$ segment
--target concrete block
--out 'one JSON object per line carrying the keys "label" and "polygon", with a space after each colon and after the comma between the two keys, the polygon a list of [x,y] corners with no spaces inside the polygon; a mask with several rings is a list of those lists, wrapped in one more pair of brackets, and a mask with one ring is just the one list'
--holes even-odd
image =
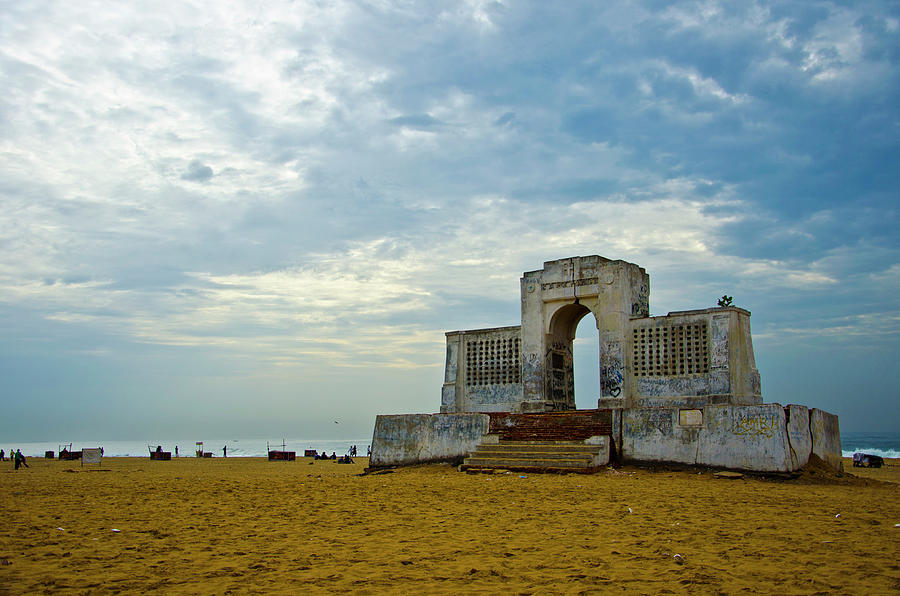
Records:
{"label": "concrete block", "polygon": [[700,437],[697,455],[697,464],[744,470],[788,472],[792,469],[784,407],[778,404],[763,404],[739,406],[710,406],[704,409],[704,429]]}
{"label": "concrete block", "polygon": [[788,421],[787,426],[788,435],[791,459],[792,470],[799,470],[807,464],[812,448],[812,442],[809,425],[809,411],[806,406],[798,405],[788,405],[786,409]]}
{"label": "concrete block", "polygon": [[812,441],[812,453],[824,461],[828,466],[837,471],[842,471],[841,445],[838,416],[815,408],[810,411],[810,430]]}
{"label": "concrete block", "polygon": [[601,467],[609,464],[610,460],[610,443],[609,436],[595,436],[585,440],[585,444],[598,447],[598,448],[592,459],[591,465],[594,467]]}

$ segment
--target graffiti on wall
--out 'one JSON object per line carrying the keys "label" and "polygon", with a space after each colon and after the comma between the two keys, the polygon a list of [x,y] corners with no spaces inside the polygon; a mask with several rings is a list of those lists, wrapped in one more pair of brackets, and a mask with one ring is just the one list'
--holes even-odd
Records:
{"label": "graffiti on wall", "polygon": [[601,395],[613,397],[617,397],[621,396],[623,377],[621,370],[617,367],[603,366],[601,369]]}
{"label": "graffiti on wall", "polygon": [[642,283],[640,287],[638,295],[636,299],[632,304],[632,316],[640,316],[644,317],[649,316],[649,288],[646,283]]}
{"label": "graffiti on wall", "polygon": [[778,429],[779,422],[777,416],[773,415],[756,415],[754,416],[743,417],[733,421],[731,431],[735,435],[752,437],[763,436],[770,439]]}
{"label": "graffiti on wall", "polygon": [[606,397],[621,397],[623,389],[624,374],[623,372],[624,368],[621,355],[621,347],[618,342],[609,342],[604,345],[601,341],[600,368],[600,382],[601,396]]}
{"label": "graffiti on wall", "polygon": [[658,434],[669,437],[672,433],[673,423],[673,415],[671,410],[647,410],[642,412],[634,412],[628,415],[625,419],[625,429],[627,434],[634,436],[646,436],[650,434]]}

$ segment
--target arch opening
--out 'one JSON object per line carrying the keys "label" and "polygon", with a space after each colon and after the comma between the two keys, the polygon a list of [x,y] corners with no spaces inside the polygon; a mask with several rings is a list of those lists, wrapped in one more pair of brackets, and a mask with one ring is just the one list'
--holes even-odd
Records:
{"label": "arch opening", "polygon": [[599,334],[594,317],[585,317],[578,324],[573,347],[573,361],[575,385],[575,409],[596,409],[600,395]]}
{"label": "arch opening", "polygon": [[[545,369],[547,371],[545,393],[555,411],[577,410],[575,371],[575,354],[574,345],[579,323],[586,318],[585,328],[593,327],[596,335],[596,319],[586,316],[593,311],[581,304],[576,302],[559,308],[552,316],[547,337],[547,349]],[[593,397],[594,406],[588,405],[592,398],[585,388],[586,395],[583,400],[582,408],[596,408],[596,392]],[[593,367],[588,364],[581,364],[587,373],[593,369],[599,385],[599,365]],[[597,350],[599,352],[599,344],[597,340]],[[599,362],[599,358],[594,362]]]}

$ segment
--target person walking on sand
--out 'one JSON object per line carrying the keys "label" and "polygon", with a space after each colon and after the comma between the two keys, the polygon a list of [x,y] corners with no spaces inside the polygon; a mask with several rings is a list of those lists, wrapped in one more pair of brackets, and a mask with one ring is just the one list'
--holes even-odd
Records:
{"label": "person walking on sand", "polygon": [[223,457],[227,457],[227,445],[226,445],[224,446],[223,447]]}
{"label": "person walking on sand", "polygon": [[15,470],[19,469],[20,465],[24,465],[27,469],[29,466],[27,465],[25,456],[21,454],[20,450],[17,449],[15,453],[14,458]]}
{"label": "person walking on sand", "polygon": [[0,461],[4,461],[6,460],[5,455],[5,453],[3,449],[0,449]]}

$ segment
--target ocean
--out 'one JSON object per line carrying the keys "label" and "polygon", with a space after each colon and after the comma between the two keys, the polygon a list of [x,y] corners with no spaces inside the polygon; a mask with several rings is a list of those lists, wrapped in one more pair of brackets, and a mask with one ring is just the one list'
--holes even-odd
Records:
{"label": "ocean", "polygon": [[[371,442],[371,437],[365,439],[269,439],[211,439],[203,440],[203,451],[213,453],[214,457],[223,457],[223,447],[227,447],[227,457],[267,457],[267,447],[273,450],[282,450],[282,440],[284,443],[284,450],[296,452],[298,457],[302,457],[304,450],[311,449],[330,454],[334,452],[337,456],[346,455],[352,445],[356,445],[358,454],[364,457]],[[195,440],[155,441],[97,441],[71,442],[71,450],[78,451],[84,448],[103,447],[105,457],[149,457],[149,451],[161,446],[163,451],[169,451],[174,455],[176,446],[181,457],[193,457],[198,447]],[[33,442],[0,444],[0,450],[20,449],[26,457],[43,457],[46,451],[53,451],[56,455],[62,447],[69,448],[69,443]]]}
{"label": "ocean", "polygon": [[[100,441],[91,442],[72,442],[72,449],[77,451],[83,448],[103,447],[105,457],[148,457],[149,449],[154,449],[159,444],[164,451],[174,452],[177,445],[181,456],[193,456],[197,448],[195,440],[163,441]],[[889,458],[900,458],[900,432],[883,433],[859,432],[843,432],[842,437],[842,455],[849,458],[857,451]],[[294,451],[301,457],[305,449],[315,449],[320,452],[335,453],[339,456],[348,453],[350,446],[356,445],[359,456],[365,456],[372,437],[352,439],[284,439],[284,450]],[[222,447],[227,446],[228,457],[267,457],[267,439],[251,439],[228,440],[218,439],[204,440],[203,451],[212,452],[215,457],[222,457]],[[43,457],[45,451],[58,451],[67,444],[43,442],[11,444],[0,444],[0,449],[21,449],[24,455],[32,457]],[[268,448],[282,450],[282,439],[268,440]]]}
{"label": "ocean", "polygon": [[860,452],[876,455],[886,458],[900,458],[900,432],[882,432],[878,433],[862,432],[841,432],[842,452],[843,457],[851,457],[853,453]]}

